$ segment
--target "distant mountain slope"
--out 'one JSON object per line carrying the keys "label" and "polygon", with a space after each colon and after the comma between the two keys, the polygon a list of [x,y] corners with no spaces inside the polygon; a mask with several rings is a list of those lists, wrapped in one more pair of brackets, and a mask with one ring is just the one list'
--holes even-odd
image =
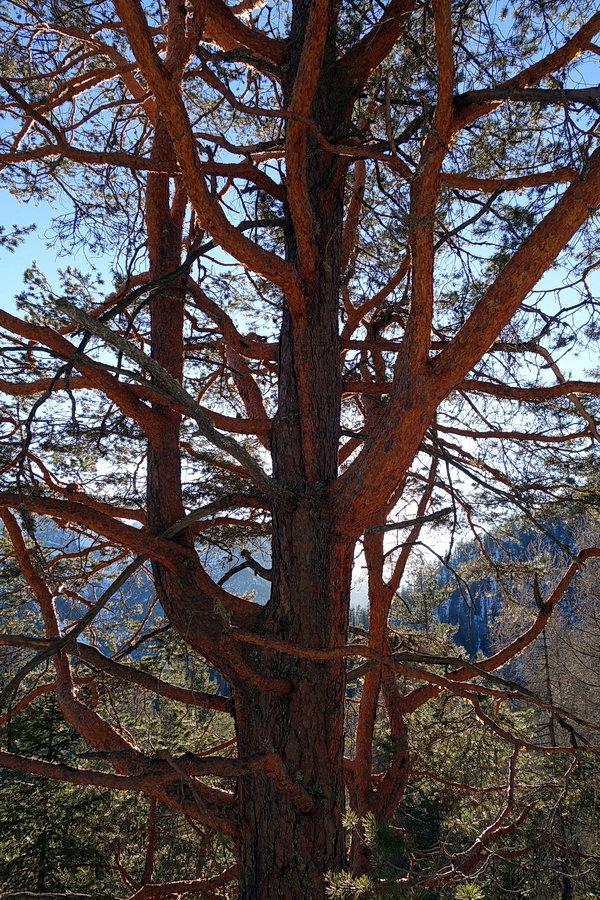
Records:
{"label": "distant mountain slope", "polygon": [[522,577],[531,567],[531,580],[542,559],[555,557],[563,546],[575,552],[575,538],[573,525],[564,521],[552,521],[544,524],[547,535],[527,523],[509,535],[498,533],[482,539],[482,546],[473,540],[461,545],[451,557],[449,568],[439,563],[436,579],[439,590],[448,592],[446,598],[433,611],[438,621],[458,627],[453,640],[465,649],[471,658],[475,658],[479,653],[487,655],[491,652],[490,637],[490,626],[501,611],[503,600],[516,574]]}

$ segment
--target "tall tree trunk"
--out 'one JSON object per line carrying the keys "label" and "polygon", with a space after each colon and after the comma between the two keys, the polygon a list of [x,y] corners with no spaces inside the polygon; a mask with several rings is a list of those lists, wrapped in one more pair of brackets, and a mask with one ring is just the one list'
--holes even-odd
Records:
{"label": "tall tree trunk", "polygon": [[[237,730],[240,756],[275,751],[282,757],[290,774],[315,797],[315,808],[305,814],[265,776],[245,776],[240,779],[238,800],[241,824],[240,865],[240,898],[301,900],[325,898],[325,873],[344,866],[344,838],[341,821],[344,806],[343,749],[345,666],[343,658],[328,663],[299,658],[292,655],[268,652],[254,665],[264,673],[288,679],[292,686],[290,694],[278,697],[249,689],[243,682],[235,689]],[[339,352],[330,298],[316,298],[308,322],[295,325],[287,314],[281,341],[281,398],[273,436],[274,471],[280,483],[289,491],[289,500],[273,505],[272,596],[259,624],[261,635],[303,647],[320,649],[345,644],[353,552],[353,543],[339,541],[325,489],[337,472],[340,390],[331,361]],[[312,453],[311,429],[322,435],[318,454]],[[312,373],[309,384],[297,378],[300,357],[304,372]],[[321,288],[332,288],[331,279],[322,279]]]}
{"label": "tall tree trunk", "polygon": [[[240,898],[301,900],[325,898],[325,872],[344,867],[344,839],[341,821],[344,807],[343,744],[345,676],[344,659],[325,663],[277,653],[269,653],[269,673],[290,680],[292,693],[281,697],[241,690],[237,692],[236,719],[240,756],[274,750],[280,754],[291,776],[315,798],[314,810],[305,814],[269,779],[261,774],[241,777],[238,792],[241,827],[240,862]],[[352,547],[336,545],[327,511],[304,499],[295,510],[280,514],[274,572],[274,595],[279,601],[263,626],[263,632],[305,647],[323,647],[344,644]]]}
{"label": "tall tree trunk", "polygon": [[[167,406],[154,402],[153,409],[165,421],[160,436],[149,442],[147,458],[147,498],[148,526],[153,533],[159,534],[184,515],[181,485],[180,440],[180,414]],[[185,204],[177,194],[183,189],[178,184],[173,199],[169,175],[152,173],[148,175],[146,198],[146,219],[151,280],[160,279],[170,275],[181,264],[183,214]],[[185,292],[183,284],[166,283],[164,290],[154,292],[150,305],[151,327],[151,355],[168,373],[181,382],[183,374],[184,349],[183,338],[183,311]],[[181,592],[187,573],[173,573],[155,560],[152,564],[157,594],[167,615],[171,615],[173,604]],[[152,152],[153,160],[162,161],[172,153],[172,146],[163,121],[159,120]],[[183,543],[191,543],[188,532],[181,532],[174,540]]]}
{"label": "tall tree trunk", "polygon": [[[281,342],[281,397],[273,435],[274,472],[290,498],[273,505],[272,594],[258,627],[263,636],[309,648],[325,648],[345,644],[354,544],[340,541],[325,490],[337,473],[337,460],[341,387],[334,376],[333,359],[339,358],[336,310],[331,301],[335,286],[324,274],[320,284],[325,296],[314,296],[307,322],[295,323],[286,313]],[[292,686],[290,694],[278,697],[249,689],[243,682],[235,689],[237,730],[240,756],[275,751],[282,757],[290,774],[315,797],[315,808],[305,814],[265,776],[244,776],[240,780],[238,801],[241,824],[240,867],[240,898],[301,900],[325,898],[325,872],[344,867],[342,817],[344,805],[343,742],[345,678],[345,660],[326,662],[298,658],[292,655],[268,652],[255,664],[263,673],[288,679]],[[311,433],[320,433],[319,454],[312,453]],[[302,382],[297,375],[299,367],[312,374],[310,380]]]}
{"label": "tall tree trunk", "polygon": [[[153,409],[165,420],[160,440],[151,443],[148,450],[147,504],[150,529],[158,534],[183,515],[180,462],[179,436],[181,416],[167,405],[153,404]],[[148,177],[146,199],[146,217],[151,279],[158,279],[169,275],[180,266],[182,249],[182,222],[177,210],[171,208],[170,179],[168,175],[151,173]],[[185,295],[182,285],[168,284],[163,291],[155,292],[150,302],[151,326],[151,356],[180,382],[183,372],[183,303]],[[155,161],[161,161],[172,152],[171,143],[163,123],[158,121],[152,156]]]}
{"label": "tall tree trunk", "polygon": [[[288,493],[288,500],[273,505],[272,596],[259,624],[262,635],[310,649],[344,645],[346,640],[354,542],[339,539],[326,488],[337,477],[341,402],[340,345],[338,321],[345,163],[323,151],[311,133],[310,167],[306,173],[307,197],[319,262],[313,278],[306,280],[303,312],[284,307],[279,346],[279,402],[272,433],[273,474]],[[345,867],[343,750],[344,730],[345,660],[323,662],[272,652],[262,655],[260,670],[289,680],[293,690],[283,697],[251,692],[242,684],[235,693],[237,730],[240,756],[272,750],[280,754],[289,772],[315,799],[314,809],[308,813],[302,811],[264,775],[241,777],[237,794],[242,836],[240,847],[240,899],[320,900],[325,897],[326,873]],[[313,111],[323,133],[331,137],[346,124],[342,107],[318,88]],[[291,216],[286,214],[286,256],[296,263],[300,252]],[[301,33],[309,10],[301,3],[296,5],[292,34]],[[291,71],[296,65],[292,36]]]}

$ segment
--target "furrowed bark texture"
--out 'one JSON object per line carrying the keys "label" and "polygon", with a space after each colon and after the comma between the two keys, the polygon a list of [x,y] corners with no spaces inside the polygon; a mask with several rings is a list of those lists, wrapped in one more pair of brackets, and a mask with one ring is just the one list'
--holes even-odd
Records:
{"label": "furrowed bark texture", "polygon": [[[236,693],[236,721],[241,755],[273,749],[281,755],[290,773],[315,799],[314,809],[304,813],[264,775],[241,776],[238,791],[240,818],[240,898],[324,898],[324,873],[344,866],[344,844],[341,824],[344,802],[342,761],[343,745],[343,699],[345,687],[345,667],[342,660],[326,663],[273,654],[268,661],[269,673],[289,679],[293,687],[289,695],[278,697],[241,688]],[[345,547],[332,548],[330,525],[306,502],[288,517],[279,540],[276,586],[278,604],[273,616],[263,623],[263,631],[313,647],[324,646],[328,640],[344,641],[345,629],[343,602],[348,593],[351,555]]]}

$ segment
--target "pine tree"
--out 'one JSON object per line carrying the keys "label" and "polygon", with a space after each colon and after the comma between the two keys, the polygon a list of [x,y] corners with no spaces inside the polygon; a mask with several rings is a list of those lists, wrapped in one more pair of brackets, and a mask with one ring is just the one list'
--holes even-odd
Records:
{"label": "pine tree", "polygon": [[[78,784],[139,791],[225,836],[238,861],[222,875],[208,870],[186,889],[207,890],[237,879],[240,898],[324,898],[329,872],[369,877],[366,822],[388,822],[405,793],[410,773],[409,718],[444,691],[457,692],[497,736],[503,729],[479,702],[481,672],[492,673],[539,636],[584,560],[600,552],[585,547],[518,636],[474,671],[459,660],[390,647],[389,611],[424,523],[473,509],[450,473],[464,472],[508,503],[527,509],[553,487],[544,480],[546,449],[564,444],[580,454],[595,431],[596,381],[565,378],[551,353],[575,339],[596,339],[595,302],[588,282],[597,262],[594,214],[600,202],[600,156],[593,138],[599,89],[588,82],[600,17],[589,3],[509,6],[496,17],[486,4],[393,0],[377,6],[297,0],[288,5],[207,2],[152,4],[129,0],[80,7],[67,0],[25,4],[3,3],[2,109],[5,115],[0,161],[11,189],[22,198],[57,198],[69,208],[54,224],[62,248],[82,244],[110,256],[116,282],[108,293],[75,268],[66,269],[58,294],[33,267],[20,316],[0,311],[6,344],[2,520],[36,611],[36,633],[3,634],[2,643],[36,653],[8,682],[1,699],[12,702],[25,676],[49,662],[62,716],[96,752],[96,766],[69,768],[6,750],[0,754],[2,767]],[[121,564],[124,578],[148,564],[161,610],[193,658],[219,671],[231,689],[231,699],[161,681],[93,646],[93,619],[119,608],[111,588],[96,600],[81,591]],[[73,680],[76,657],[110,675],[232,718],[236,755],[143,752],[112,712],[93,708]],[[471,876],[500,836],[517,831],[524,815],[510,789],[503,809],[450,869],[426,876],[430,886]],[[231,592],[211,562],[218,547],[234,553],[271,586],[265,606]],[[76,531],[78,545],[61,552],[73,561],[72,614],[66,614],[53,555],[40,537],[40,516]],[[362,540],[371,593],[368,636],[346,643],[353,558]],[[353,758],[343,761],[346,679],[362,681]],[[383,697],[394,750],[382,772],[375,768],[375,722]],[[343,824],[346,791],[356,819],[349,864]],[[564,292],[542,280],[559,261],[570,268]],[[506,756],[508,784],[515,780],[516,754]],[[463,438],[484,448],[474,457]],[[267,548],[270,566],[256,557]]]}

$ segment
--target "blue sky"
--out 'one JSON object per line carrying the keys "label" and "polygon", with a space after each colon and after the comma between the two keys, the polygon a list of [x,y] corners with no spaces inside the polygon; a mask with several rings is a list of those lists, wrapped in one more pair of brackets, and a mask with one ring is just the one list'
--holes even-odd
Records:
{"label": "blue sky", "polygon": [[58,248],[53,246],[52,226],[52,215],[59,211],[58,207],[52,208],[47,201],[36,204],[33,200],[27,203],[16,198],[6,189],[0,189],[1,223],[8,234],[16,224],[21,227],[35,225],[35,230],[25,238],[22,244],[12,253],[6,250],[0,250],[3,287],[0,304],[5,309],[11,312],[15,311],[15,296],[24,289],[23,273],[34,262],[47,277],[51,285],[58,287],[58,271],[72,265],[89,272],[90,262],[110,279],[110,261],[90,254],[89,250],[83,248],[67,256],[57,257]]}

